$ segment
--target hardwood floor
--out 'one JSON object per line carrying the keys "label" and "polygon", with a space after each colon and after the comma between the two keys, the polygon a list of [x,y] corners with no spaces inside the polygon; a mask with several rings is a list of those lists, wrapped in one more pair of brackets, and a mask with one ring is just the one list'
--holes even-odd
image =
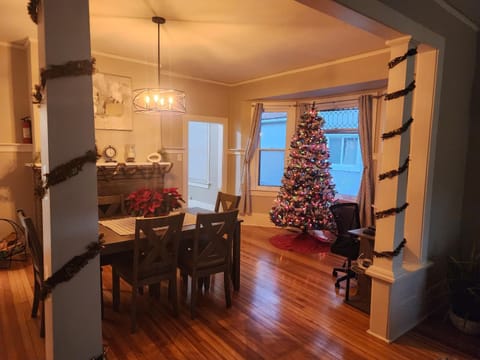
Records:
{"label": "hardwood floor", "polygon": [[[242,227],[241,290],[233,295],[233,306],[227,310],[225,306],[222,275],[217,275],[212,281],[210,292],[198,297],[198,317],[191,321],[188,305],[183,294],[180,298],[180,315],[175,319],[167,303],[166,287],[162,287],[160,300],[151,297],[146,293],[138,299],[138,332],[130,335],[129,296],[127,285],[122,283],[120,313],[113,312],[112,307],[110,267],[104,270],[104,291],[105,311],[103,323],[103,333],[108,359],[332,359],[472,359],[480,357],[478,338],[460,334],[444,320],[437,326],[422,326],[409,332],[392,344],[388,344],[368,334],[368,316],[358,310],[343,303],[343,289],[336,293],[331,270],[334,265],[340,265],[342,260],[330,254],[302,255],[277,249],[269,244],[268,237],[286,230],[246,226]],[[31,266],[27,263],[15,262],[9,270],[0,270],[0,359],[44,359],[44,345],[39,336],[39,319],[30,319],[31,302],[33,297],[33,282]],[[457,349],[448,346],[441,340],[456,336]]]}

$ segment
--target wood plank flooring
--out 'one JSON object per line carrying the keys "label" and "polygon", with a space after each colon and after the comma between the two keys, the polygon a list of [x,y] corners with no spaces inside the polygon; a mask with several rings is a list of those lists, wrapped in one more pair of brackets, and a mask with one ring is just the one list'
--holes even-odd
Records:
{"label": "wood plank flooring", "polygon": [[[103,323],[103,336],[109,360],[140,359],[375,359],[471,359],[480,358],[479,338],[460,334],[444,320],[434,326],[422,326],[409,332],[392,344],[388,344],[368,334],[369,319],[367,315],[343,303],[344,290],[335,291],[331,269],[343,261],[332,254],[303,255],[277,249],[268,242],[269,236],[286,231],[281,229],[242,226],[241,290],[233,295],[233,307],[226,310],[223,289],[223,278],[220,274],[213,278],[210,291],[198,297],[198,317],[191,321],[188,305],[183,293],[180,297],[180,315],[175,319],[167,302],[166,287],[162,287],[160,300],[150,297],[147,293],[140,297],[137,334],[130,334],[129,301],[129,287],[122,282],[120,313],[113,312],[111,292],[111,272],[109,266],[103,270],[105,311]],[[44,360],[44,342],[39,336],[39,319],[30,318],[33,289],[32,269],[29,263],[15,262],[9,270],[0,270],[0,359]],[[455,336],[457,349],[447,346],[442,339]]]}

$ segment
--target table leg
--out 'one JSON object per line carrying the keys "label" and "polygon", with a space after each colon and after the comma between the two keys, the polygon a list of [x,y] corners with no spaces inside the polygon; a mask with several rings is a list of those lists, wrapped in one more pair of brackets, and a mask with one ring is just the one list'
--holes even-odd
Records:
{"label": "table leg", "polygon": [[232,271],[232,278],[233,286],[235,291],[239,291],[240,287],[240,249],[241,229],[241,225],[238,221],[235,228],[233,243],[233,248]]}

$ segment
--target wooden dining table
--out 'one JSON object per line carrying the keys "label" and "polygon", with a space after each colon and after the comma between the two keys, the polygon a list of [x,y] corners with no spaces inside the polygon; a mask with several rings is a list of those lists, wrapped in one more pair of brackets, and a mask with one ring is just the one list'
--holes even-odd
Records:
{"label": "wooden dining table", "polygon": [[[99,234],[102,234],[103,246],[100,254],[101,258],[110,258],[116,255],[126,252],[133,251],[135,236],[134,234],[126,235],[121,235],[106,226],[99,224]],[[243,220],[238,219],[236,225],[233,238],[232,269],[232,281],[234,290],[237,291],[240,289],[240,259],[241,237],[241,224]],[[186,240],[193,239],[195,228],[195,224],[188,224],[183,226],[182,231],[182,243]],[[188,214],[208,213],[213,211],[211,211],[199,208],[187,208],[183,210]]]}

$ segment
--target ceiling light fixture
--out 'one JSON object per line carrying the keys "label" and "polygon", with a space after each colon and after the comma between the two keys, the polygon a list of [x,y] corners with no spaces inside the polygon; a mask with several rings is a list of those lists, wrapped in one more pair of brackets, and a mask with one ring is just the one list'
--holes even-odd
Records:
{"label": "ceiling light fixture", "polygon": [[160,25],[165,23],[167,21],[162,17],[154,16],[152,18],[152,22],[157,24],[157,88],[146,88],[134,90],[133,103],[133,111],[139,113],[156,113],[167,112],[184,113],[186,112],[185,99],[185,94],[183,91],[172,89],[166,89],[160,88],[160,70],[161,66],[160,59]]}

